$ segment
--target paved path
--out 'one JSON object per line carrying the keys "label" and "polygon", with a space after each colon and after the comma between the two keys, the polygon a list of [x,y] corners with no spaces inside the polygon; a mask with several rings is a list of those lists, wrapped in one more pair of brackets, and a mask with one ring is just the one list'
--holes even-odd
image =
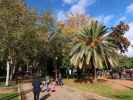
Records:
{"label": "paved path", "polygon": [[[110,100],[110,99],[103,97],[97,95],[93,93],[85,93],[79,92],[79,91],[66,86],[62,86],[64,87],[56,87],[56,92],[46,93],[45,92],[41,93],[41,97],[40,95],[41,100]],[[24,100],[33,100],[32,86],[31,83],[24,83],[22,87],[24,92],[23,99]]]}

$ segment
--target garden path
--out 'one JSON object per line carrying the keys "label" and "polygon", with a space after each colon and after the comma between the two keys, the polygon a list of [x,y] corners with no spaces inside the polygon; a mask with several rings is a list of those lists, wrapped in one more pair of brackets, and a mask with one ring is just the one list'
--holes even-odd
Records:
{"label": "garden path", "polygon": [[[41,92],[40,100],[110,100],[109,98],[103,97],[93,93],[84,93],[70,87],[66,86],[61,87],[57,86],[56,89],[56,91],[54,92],[45,93],[47,92]],[[32,86],[31,82],[27,83],[23,83],[22,88],[22,89],[24,92],[23,97],[22,95],[22,100],[33,100]]]}

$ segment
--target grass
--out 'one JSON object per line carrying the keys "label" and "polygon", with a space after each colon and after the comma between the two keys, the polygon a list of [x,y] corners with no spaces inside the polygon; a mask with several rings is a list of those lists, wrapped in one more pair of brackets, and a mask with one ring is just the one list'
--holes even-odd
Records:
{"label": "grass", "polygon": [[6,93],[2,94],[4,93],[0,94],[0,100],[18,100],[18,96],[17,93],[8,93],[4,94]]}
{"label": "grass", "polygon": [[[17,86],[16,83],[12,82],[9,82],[9,86],[5,86],[5,82],[0,82],[0,90],[1,88],[0,96],[0,100],[19,100],[18,97],[17,92],[16,94],[16,90]],[[3,89],[4,93],[2,91]],[[5,91],[6,91],[6,92],[5,93]],[[11,91],[12,91],[12,92],[11,93]]]}
{"label": "grass", "polygon": [[122,100],[133,100],[133,90],[129,89],[124,90],[120,91],[121,90],[112,89],[112,87],[106,84],[105,85],[103,81],[102,83],[100,82],[101,83],[87,84],[83,83],[79,84],[81,83],[76,83],[72,80],[65,80],[65,84],[72,87],[76,88],[82,91],[95,93],[101,95],[101,96],[105,96],[113,99]]}
{"label": "grass", "polygon": [[[9,83],[8,87],[12,87],[16,86],[16,83],[10,82]],[[0,82],[0,87],[6,87],[5,84],[5,82]]]}

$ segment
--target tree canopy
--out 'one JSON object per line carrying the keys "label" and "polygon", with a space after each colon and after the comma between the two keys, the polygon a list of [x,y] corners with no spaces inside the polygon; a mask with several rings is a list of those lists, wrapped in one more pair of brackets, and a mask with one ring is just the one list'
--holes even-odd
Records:
{"label": "tree canopy", "polygon": [[129,40],[124,36],[125,32],[129,30],[129,26],[122,22],[115,26],[109,28],[97,21],[92,18],[85,15],[79,15],[81,14],[73,15],[68,15],[66,21],[57,21],[56,15],[51,11],[45,11],[43,15],[37,15],[35,10],[28,9],[24,1],[20,0],[0,0],[0,60],[5,67],[7,62],[10,58],[10,65],[14,66],[11,68],[11,73],[13,73],[13,69],[18,69],[19,67],[23,67],[31,65],[32,67],[40,65],[40,67],[47,67],[47,64],[41,64],[47,62],[50,58],[54,63],[56,59],[59,67],[65,66],[71,66],[73,65],[77,67],[84,68],[84,67],[91,68],[102,68],[106,66],[108,68],[117,66],[117,61],[118,57],[117,56],[119,51],[122,53],[126,52],[130,44]]}

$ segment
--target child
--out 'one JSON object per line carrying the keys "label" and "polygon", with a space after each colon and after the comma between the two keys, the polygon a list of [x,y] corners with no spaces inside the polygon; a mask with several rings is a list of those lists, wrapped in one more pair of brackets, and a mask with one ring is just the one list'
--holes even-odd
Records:
{"label": "child", "polygon": [[55,86],[56,88],[56,83],[53,79],[52,82],[50,86],[50,88],[51,92],[55,92],[56,91]]}
{"label": "child", "polygon": [[45,81],[42,81],[41,90],[43,93],[45,90]]}

